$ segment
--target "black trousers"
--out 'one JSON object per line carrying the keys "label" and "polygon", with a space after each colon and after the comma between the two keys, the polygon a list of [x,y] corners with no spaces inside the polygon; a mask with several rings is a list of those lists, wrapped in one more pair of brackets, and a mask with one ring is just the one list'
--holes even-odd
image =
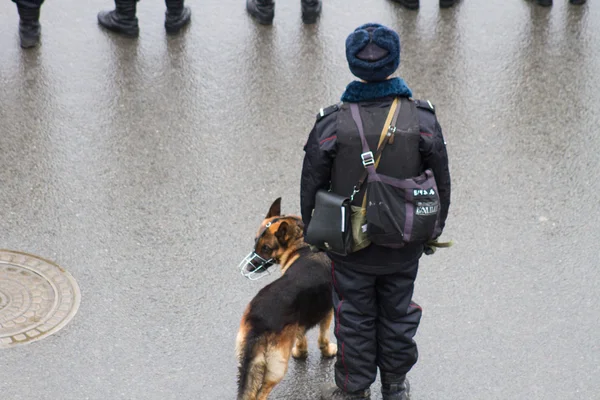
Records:
{"label": "black trousers", "polygon": [[338,350],[335,371],[336,385],[346,391],[351,392],[366,389],[376,380],[378,366],[381,371],[404,375],[411,369],[418,359],[417,346],[413,339],[419,325],[422,313],[421,308],[411,300],[418,268],[418,261],[413,265],[391,274],[381,275],[366,274],[345,266],[343,262],[332,263],[332,271],[334,290],[333,297],[335,310],[335,325],[334,330],[338,345]]}

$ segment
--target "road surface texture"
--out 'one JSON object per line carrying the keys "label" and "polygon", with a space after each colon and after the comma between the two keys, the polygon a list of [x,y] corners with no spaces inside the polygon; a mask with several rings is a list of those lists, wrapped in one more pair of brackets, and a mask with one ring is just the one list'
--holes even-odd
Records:
{"label": "road surface texture", "polygon": [[[0,247],[33,253],[58,263],[76,278],[82,293],[81,309],[67,327],[40,342],[0,351],[0,397],[4,400],[38,399],[83,400],[216,400],[236,398],[234,341],[242,311],[253,295],[277,274],[255,283],[242,278],[235,266],[252,249],[254,233],[272,201],[282,195],[284,213],[299,213],[299,178],[304,144],[319,108],[338,102],[346,84],[353,79],[345,62],[344,39],[358,24],[375,21],[397,28],[403,44],[399,73],[418,97],[434,103],[448,143],[453,181],[452,207],[443,239],[454,239],[456,246],[423,258],[414,296],[425,312],[417,338],[421,358],[410,374],[414,400],[600,399],[600,154],[600,1],[578,8],[560,0],[546,10],[524,0],[465,0],[453,9],[439,10],[435,0],[423,0],[420,12],[404,10],[388,0],[327,0],[317,26],[302,26],[299,1],[278,1],[274,26],[258,26],[246,15],[243,0],[205,0],[192,2],[193,24],[178,38],[164,35],[164,2],[146,0],[139,3],[140,37],[135,41],[110,34],[97,27],[96,12],[114,6],[110,0],[47,1],[42,10],[42,47],[27,52],[19,49],[16,6],[7,0],[0,4]],[[287,378],[273,391],[272,399],[318,399],[318,385],[332,379],[333,362],[320,359],[314,331],[307,362],[291,361]],[[380,399],[378,383],[373,384],[374,399]]]}

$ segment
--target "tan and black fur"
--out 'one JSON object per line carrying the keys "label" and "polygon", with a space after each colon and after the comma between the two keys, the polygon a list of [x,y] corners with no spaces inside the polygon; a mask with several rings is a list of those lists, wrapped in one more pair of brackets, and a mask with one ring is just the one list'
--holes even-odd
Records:
{"label": "tan and black fur", "polygon": [[318,324],[320,331],[318,341],[322,355],[326,357],[334,357],[337,351],[337,346],[329,341],[329,328],[333,316],[331,272],[329,259],[322,253],[312,253],[303,239],[303,226],[300,218],[292,216],[280,216],[280,197],[272,205],[260,228],[255,248],[255,252],[265,259],[273,259],[281,268],[282,276],[259,291],[247,307],[242,318],[236,342],[236,351],[239,363],[238,390],[238,400],[266,400],[273,389],[285,376],[290,356],[297,358],[305,358],[308,354],[305,332]]}

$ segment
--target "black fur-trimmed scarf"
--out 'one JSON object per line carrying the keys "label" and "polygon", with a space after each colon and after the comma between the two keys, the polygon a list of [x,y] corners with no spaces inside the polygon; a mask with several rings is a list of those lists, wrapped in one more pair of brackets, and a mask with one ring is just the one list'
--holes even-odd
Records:
{"label": "black fur-trimmed scarf", "polygon": [[385,81],[375,82],[370,82],[352,81],[347,87],[341,99],[344,102],[350,102],[354,103],[387,97],[412,97],[412,92],[402,78],[393,78]]}

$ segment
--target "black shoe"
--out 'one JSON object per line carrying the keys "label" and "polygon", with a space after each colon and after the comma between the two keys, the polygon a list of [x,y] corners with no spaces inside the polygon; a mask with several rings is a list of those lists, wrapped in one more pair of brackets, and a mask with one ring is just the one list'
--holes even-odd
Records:
{"label": "black shoe", "polygon": [[304,24],[315,24],[321,12],[322,8],[322,4],[320,0],[302,0],[302,20]]}
{"label": "black shoe", "polygon": [[408,381],[404,375],[400,375],[383,372],[381,374],[383,400],[410,400],[410,386]]}
{"label": "black shoe", "polygon": [[115,10],[111,11],[103,11],[98,14],[98,20],[99,24],[110,31],[130,37],[135,37],[139,36],[139,31],[138,20],[136,16],[136,0],[115,0]]}
{"label": "black shoe", "polygon": [[22,48],[31,48],[36,46],[40,43],[41,27],[39,22],[40,8],[30,8],[18,7],[18,12],[20,17],[19,28],[20,44]]}
{"label": "black shoe", "polygon": [[448,8],[453,6],[457,1],[458,0],[440,0],[439,3],[440,8]]}
{"label": "black shoe", "polygon": [[570,0],[570,3],[574,5],[581,5],[585,4],[587,0]]}
{"label": "black shoe", "polygon": [[165,28],[168,34],[176,34],[191,21],[191,11],[189,7],[184,7],[184,0],[166,0],[166,4],[167,8],[165,19]]}
{"label": "black shoe", "polygon": [[418,9],[420,5],[419,4],[419,0],[391,0],[393,1],[400,4],[406,8],[409,9]]}
{"label": "black shoe", "polygon": [[552,0],[536,0],[536,3],[541,6],[547,7],[552,6],[553,2]]}
{"label": "black shoe", "polygon": [[266,25],[271,25],[273,21],[274,17],[274,10],[275,4],[273,0],[247,0],[246,8],[248,12],[255,20],[261,24]]}
{"label": "black shoe", "polygon": [[326,384],[321,387],[321,400],[359,400],[370,399],[370,390],[368,389],[362,391],[349,393],[344,391],[334,384]]}

